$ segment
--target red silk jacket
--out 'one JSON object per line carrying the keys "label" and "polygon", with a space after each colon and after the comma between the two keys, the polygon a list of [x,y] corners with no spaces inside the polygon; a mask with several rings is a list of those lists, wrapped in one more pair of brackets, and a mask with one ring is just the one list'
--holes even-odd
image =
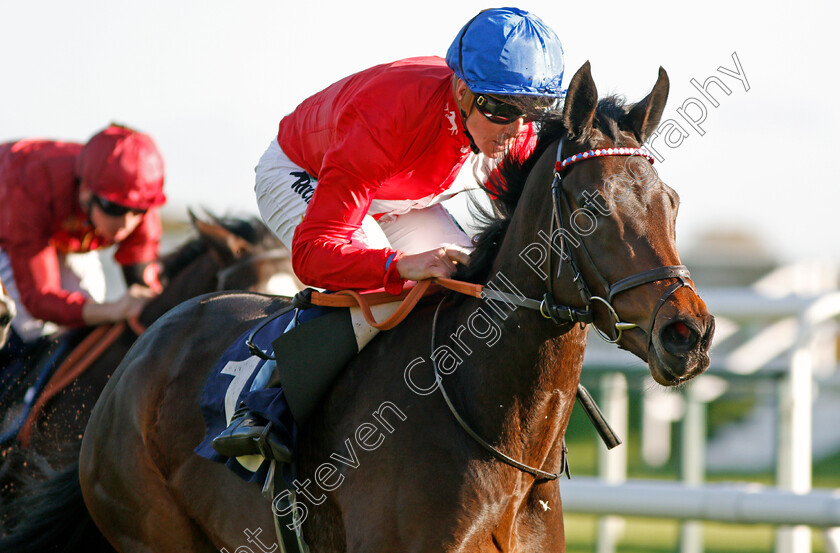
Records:
{"label": "red silk jacket", "polygon": [[[351,243],[350,237],[359,227],[373,200],[415,200],[442,193],[451,185],[470,153],[470,146],[452,90],[452,73],[443,59],[436,57],[418,57],[376,66],[341,80],[306,100],[279,123],[278,143],[289,158],[319,181],[305,216],[295,231],[292,249],[294,269],[300,279],[308,284],[331,289],[370,289],[382,287],[392,293],[399,293],[404,283],[397,271],[393,249],[367,249]],[[533,150],[533,130],[529,127],[527,141]],[[386,271],[386,263],[389,258],[393,261]]]}
{"label": "red silk jacket", "polygon": [[[83,253],[113,245],[96,232],[79,203],[79,186],[75,174],[76,159],[81,149],[81,144],[41,140],[23,140],[0,145],[0,248],[9,256],[22,303],[34,317],[66,325],[83,325],[82,307],[87,299],[80,293],[61,289],[58,253]],[[162,229],[158,211],[153,209],[147,212],[138,228],[116,248],[115,259],[122,266],[152,261],[157,258]]]}

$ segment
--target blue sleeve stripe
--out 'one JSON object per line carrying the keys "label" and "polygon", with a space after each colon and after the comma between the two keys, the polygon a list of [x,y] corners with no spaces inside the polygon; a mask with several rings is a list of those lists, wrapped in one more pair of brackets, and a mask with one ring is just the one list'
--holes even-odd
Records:
{"label": "blue sleeve stripe", "polygon": [[394,252],[387,258],[385,266],[386,273],[389,270],[390,266],[394,259],[396,255],[396,252]]}

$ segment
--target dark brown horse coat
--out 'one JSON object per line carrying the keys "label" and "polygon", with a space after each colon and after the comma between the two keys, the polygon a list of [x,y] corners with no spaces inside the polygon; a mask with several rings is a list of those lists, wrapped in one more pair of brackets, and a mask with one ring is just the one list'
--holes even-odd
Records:
{"label": "dark brown horse coat", "polygon": [[[141,325],[147,327],[176,305],[190,298],[219,289],[244,289],[262,291],[273,276],[279,272],[291,273],[289,251],[258,221],[235,220],[207,222],[192,217],[198,236],[190,240],[162,260],[164,278],[168,281],[163,291],[148,304],[139,318]],[[82,435],[91,411],[107,381],[138,336],[127,327],[117,339],[86,371],[48,403],[39,419],[28,448],[22,449],[17,442],[4,450],[0,467],[0,495],[5,503],[16,495],[18,483],[34,478],[39,479],[76,461]],[[0,511],[0,518],[5,519],[5,513]]]}
{"label": "dark brown horse coat", "polygon": [[[565,551],[560,490],[556,482],[538,479],[493,458],[460,428],[435,387],[430,360],[435,303],[421,304],[398,328],[378,335],[336,381],[321,410],[301,431],[299,484],[304,533],[314,553],[455,552]],[[222,466],[198,457],[192,451],[205,432],[197,401],[205,375],[228,343],[284,302],[260,295],[233,293],[201,298],[182,305],[162,318],[137,343],[108,384],[91,417],[80,456],[80,479],[85,502],[97,525],[120,553],[157,553],[267,550],[273,542],[271,513],[257,486],[243,482]],[[574,401],[587,333],[578,325],[555,325],[533,311],[469,299],[443,305],[437,324],[435,356],[453,404],[478,434],[512,458],[553,473],[560,470],[562,439]],[[528,179],[508,179],[506,195],[495,203],[504,216],[485,231],[470,268],[478,280],[500,284],[504,275],[525,297],[542,298],[548,283],[519,255],[550,232],[553,213],[550,191],[558,137],[564,137],[562,157],[598,147],[637,146],[657,127],[669,89],[664,70],[651,95],[629,110],[610,100],[596,110],[597,94],[587,64],[572,79],[563,115],[562,133],[545,125],[538,156],[519,169]],[[673,241],[678,197],[659,180],[651,183],[630,183],[626,197],[596,217],[597,229],[582,237],[590,256],[573,247],[584,280],[595,295],[607,295],[598,276],[611,283],[638,272],[681,263]],[[620,293],[612,303],[622,320],[640,325],[625,332],[618,344],[647,361],[657,382],[673,386],[704,371],[714,322],[699,297],[688,286],[664,297],[671,280],[660,280]],[[605,182],[625,171],[625,157],[588,160],[564,176],[564,192],[572,210],[586,208],[587,193],[609,194]],[[568,266],[558,275],[559,254],[554,256],[548,271],[556,302],[583,307]],[[608,311],[594,307],[596,325],[611,334]]]}

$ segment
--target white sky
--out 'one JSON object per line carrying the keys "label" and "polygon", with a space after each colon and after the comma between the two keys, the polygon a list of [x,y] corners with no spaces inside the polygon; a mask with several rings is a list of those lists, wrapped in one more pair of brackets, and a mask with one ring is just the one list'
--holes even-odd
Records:
{"label": "white sky", "polygon": [[[375,64],[415,55],[443,55],[459,28],[478,11],[493,4],[463,0],[411,2],[282,2],[278,0],[146,0],[142,2],[107,0],[0,0],[0,141],[36,136],[81,142],[113,120],[151,133],[165,154],[170,215],[185,216],[185,206],[205,206],[220,213],[257,214],[253,191],[253,167],[274,134],[280,118],[307,96],[353,72]],[[666,162],[657,165],[661,176],[680,193],[682,204],[677,229],[680,246],[692,245],[701,233],[711,229],[740,229],[760,234],[768,250],[785,259],[822,254],[840,260],[837,153],[830,149],[840,120],[836,95],[840,5],[836,1],[770,2],[577,2],[521,1],[517,5],[537,14],[561,36],[567,54],[565,84],[587,58],[601,94],[620,92],[635,102],[652,88],[660,64],[669,71],[672,92],[664,118],[676,118],[691,135],[675,150],[656,143]],[[674,112],[687,98],[701,96],[688,82],[693,78],[701,82],[717,74],[733,91],[728,97],[714,89],[721,106],[709,107],[702,137]],[[718,66],[735,69],[731,53],[736,52],[751,89],[717,71]]]}

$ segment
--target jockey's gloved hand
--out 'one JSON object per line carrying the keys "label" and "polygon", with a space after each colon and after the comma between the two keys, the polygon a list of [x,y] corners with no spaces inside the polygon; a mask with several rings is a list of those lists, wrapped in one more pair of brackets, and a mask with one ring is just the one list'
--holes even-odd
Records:
{"label": "jockey's gloved hand", "polygon": [[122,297],[112,302],[98,303],[90,301],[84,304],[82,314],[86,325],[95,325],[116,322],[138,317],[148,302],[158,294],[150,288],[133,283]]}
{"label": "jockey's gloved hand", "polygon": [[425,252],[400,257],[397,262],[397,269],[401,278],[416,281],[438,277],[447,278],[451,276],[457,268],[458,264],[468,264],[470,255],[462,249],[455,246],[444,246],[439,248]]}

